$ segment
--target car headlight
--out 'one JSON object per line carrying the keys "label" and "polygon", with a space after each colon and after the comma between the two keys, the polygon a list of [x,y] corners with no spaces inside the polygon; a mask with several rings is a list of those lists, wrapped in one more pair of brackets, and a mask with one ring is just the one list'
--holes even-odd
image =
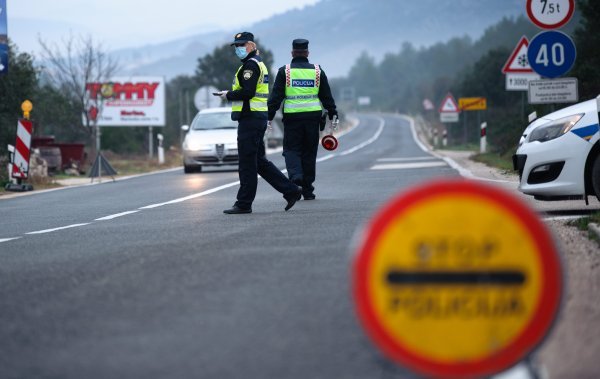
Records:
{"label": "car headlight", "polygon": [[540,142],[545,142],[559,137],[565,134],[570,131],[577,122],[582,118],[584,114],[578,114],[559,119],[540,126],[534,129],[529,135],[529,142],[539,141]]}
{"label": "car headlight", "polygon": [[203,144],[197,141],[192,141],[184,140],[183,147],[184,150],[188,150],[199,151],[197,150],[204,151],[211,151],[212,149],[212,145]]}

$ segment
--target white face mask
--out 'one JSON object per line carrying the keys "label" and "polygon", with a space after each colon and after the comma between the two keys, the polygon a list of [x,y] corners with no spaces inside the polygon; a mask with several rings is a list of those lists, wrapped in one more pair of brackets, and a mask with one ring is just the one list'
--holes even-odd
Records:
{"label": "white face mask", "polygon": [[248,53],[245,46],[238,46],[235,48],[235,52],[239,59],[243,59],[247,57]]}

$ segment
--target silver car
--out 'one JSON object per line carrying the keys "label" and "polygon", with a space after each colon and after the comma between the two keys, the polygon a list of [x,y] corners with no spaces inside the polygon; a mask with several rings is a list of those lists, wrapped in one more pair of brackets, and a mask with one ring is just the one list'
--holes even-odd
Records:
{"label": "silver car", "polygon": [[231,108],[224,107],[222,108],[211,108],[200,111],[194,118],[190,127],[184,126],[181,128],[187,132],[182,145],[184,173],[201,172],[203,166],[213,166],[238,165],[239,161],[237,142],[237,122],[231,120]]}

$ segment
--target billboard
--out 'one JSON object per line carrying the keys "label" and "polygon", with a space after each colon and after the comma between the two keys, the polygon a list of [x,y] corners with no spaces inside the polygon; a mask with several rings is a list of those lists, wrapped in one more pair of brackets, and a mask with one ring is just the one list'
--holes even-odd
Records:
{"label": "billboard", "polygon": [[7,24],[6,0],[0,0],[0,75],[8,73],[8,47]]}
{"label": "billboard", "polygon": [[91,126],[96,122],[98,126],[123,127],[154,126],[163,127],[166,122],[166,85],[164,77],[115,77],[103,82],[86,83],[87,109]]}

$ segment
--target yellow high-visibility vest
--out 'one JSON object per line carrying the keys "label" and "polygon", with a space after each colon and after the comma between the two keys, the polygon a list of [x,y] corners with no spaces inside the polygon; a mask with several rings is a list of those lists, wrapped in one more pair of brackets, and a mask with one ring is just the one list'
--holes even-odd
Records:
{"label": "yellow high-visibility vest", "polygon": [[[260,76],[257,82],[257,86],[255,95],[249,102],[251,112],[264,112],[266,117],[268,110],[267,101],[269,96],[268,79],[268,71],[266,65],[261,61],[254,58],[249,58],[257,63],[260,69]],[[243,106],[243,101],[232,101],[232,115],[239,115],[241,113]],[[234,81],[232,86],[232,90],[238,90],[242,88],[238,79],[238,75],[243,66],[242,64],[237,71],[234,77]],[[233,119],[240,118],[238,117]]]}
{"label": "yellow high-visibility vest", "polygon": [[313,69],[291,68],[289,64],[285,66],[286,77],[285,98],[283,108],[284,114],[321,111],[322,106],[318,96],[320,84],[320,66],[315,64]]}

